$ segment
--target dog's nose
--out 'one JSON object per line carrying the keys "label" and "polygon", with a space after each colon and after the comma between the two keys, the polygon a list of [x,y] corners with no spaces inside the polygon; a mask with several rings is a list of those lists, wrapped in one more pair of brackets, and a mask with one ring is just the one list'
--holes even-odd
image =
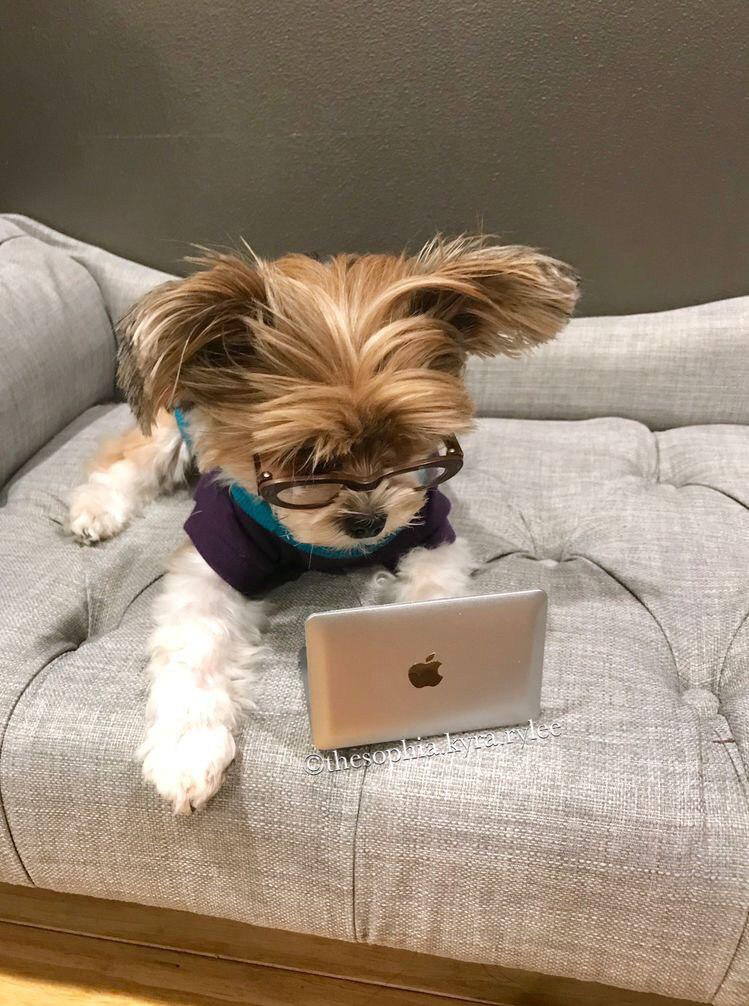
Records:
{"label": "dog's nose", "polygon": [[384,527],[387,519],[386,515],[381,513],[376,514],[349,516],[344,518],[342,522],[344,528],[347,534],[354,538],[360,539],[374,537],[378,535]]}

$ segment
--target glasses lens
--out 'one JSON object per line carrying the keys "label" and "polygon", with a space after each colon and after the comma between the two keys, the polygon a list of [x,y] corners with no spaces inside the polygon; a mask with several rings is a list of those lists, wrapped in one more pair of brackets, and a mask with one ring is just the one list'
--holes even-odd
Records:
{"label": "glasses lens", "polygon": [[342,488],[339,483],[320,482],[295,485],[288,486],[279,491],[276,496],[276,501],[280,504],[294,506],[324,506],[331,502],[338,494]]}
{"label": "glasses lens", "polygon": [[426,489],[439,483],[446,478],[446,468],[437,464],[422,467],[399,473],[389,479],[390,484],[397,486],[411,487],[415,489]]}
{"label": "glasses lens", "polygon": [[445,476],[446,470],[445,466],[436,465],[420,468],[413,472],[420,487],[427,488],[436,484],[443,480]]}

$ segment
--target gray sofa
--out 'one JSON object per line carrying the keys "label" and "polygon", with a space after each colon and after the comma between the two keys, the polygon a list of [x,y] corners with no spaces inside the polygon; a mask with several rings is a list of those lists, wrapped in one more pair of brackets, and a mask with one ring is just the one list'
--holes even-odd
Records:
{"label": "gray sofa", "polygon": [[165,277],[18,217],[0,219],[0,881],[181,909],[269,926],[560,975],[727,1006],[749,1003],[749,821],[746,771],[749,727],[749,297],[654,315],[576,320],[556,343],[524,361],[493,360],[470,371],[481,419],[465,443],[466,468],[450,487],[457,529],[471,540],[481,564],[475,580],[479,592],[542,587],[551,600],[541,719],[560,723],[559,736],[477,751],[312,775],[303,770],[311,748],[300,667],[304,619],[311,611],[359,604],[367,573],[333,577],[312,573],[276,592],[266,665],[228,782],[204,812],[178,819],[142,783],[134,756],[145,715],[144,642],[164,560],[180,540],[191,499],[186,491],[157,502],[119,538],[86,551],[63,534],[67,495],[100,439],[132,423],[115,394],[113,323],[138,295]]}

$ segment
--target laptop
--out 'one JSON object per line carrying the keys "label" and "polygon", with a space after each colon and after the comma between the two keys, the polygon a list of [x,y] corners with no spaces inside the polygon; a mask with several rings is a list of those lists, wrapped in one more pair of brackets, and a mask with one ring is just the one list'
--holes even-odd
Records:
{"label": "laptop", "polygon": [[534,589],[520,592],[359,608],[312,614],[306,621],[308,685],[313,743],[320,751],[453,732],[492,728],[525,722],[539,715],[547,604],[545,591]]}

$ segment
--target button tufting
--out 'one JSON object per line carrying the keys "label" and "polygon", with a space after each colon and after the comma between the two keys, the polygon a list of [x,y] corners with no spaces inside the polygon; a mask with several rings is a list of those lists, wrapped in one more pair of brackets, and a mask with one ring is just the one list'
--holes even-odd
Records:
{"label": "button tufting", "polygon": [[533,552],[529,551],[521,553],[525,558],[548,567],[553,567],[565,561],[567,557],[565,554],[563,545],[559,545],[542,543],[544,544],[537,546],[537,551]]}
{"label": "button tufting", "polygon": [[683,700],[702,715],[709,716],[717,715],[719,708],[719,698],[709,690],[704,688],[694,687],[685,691],[682,696]]}

